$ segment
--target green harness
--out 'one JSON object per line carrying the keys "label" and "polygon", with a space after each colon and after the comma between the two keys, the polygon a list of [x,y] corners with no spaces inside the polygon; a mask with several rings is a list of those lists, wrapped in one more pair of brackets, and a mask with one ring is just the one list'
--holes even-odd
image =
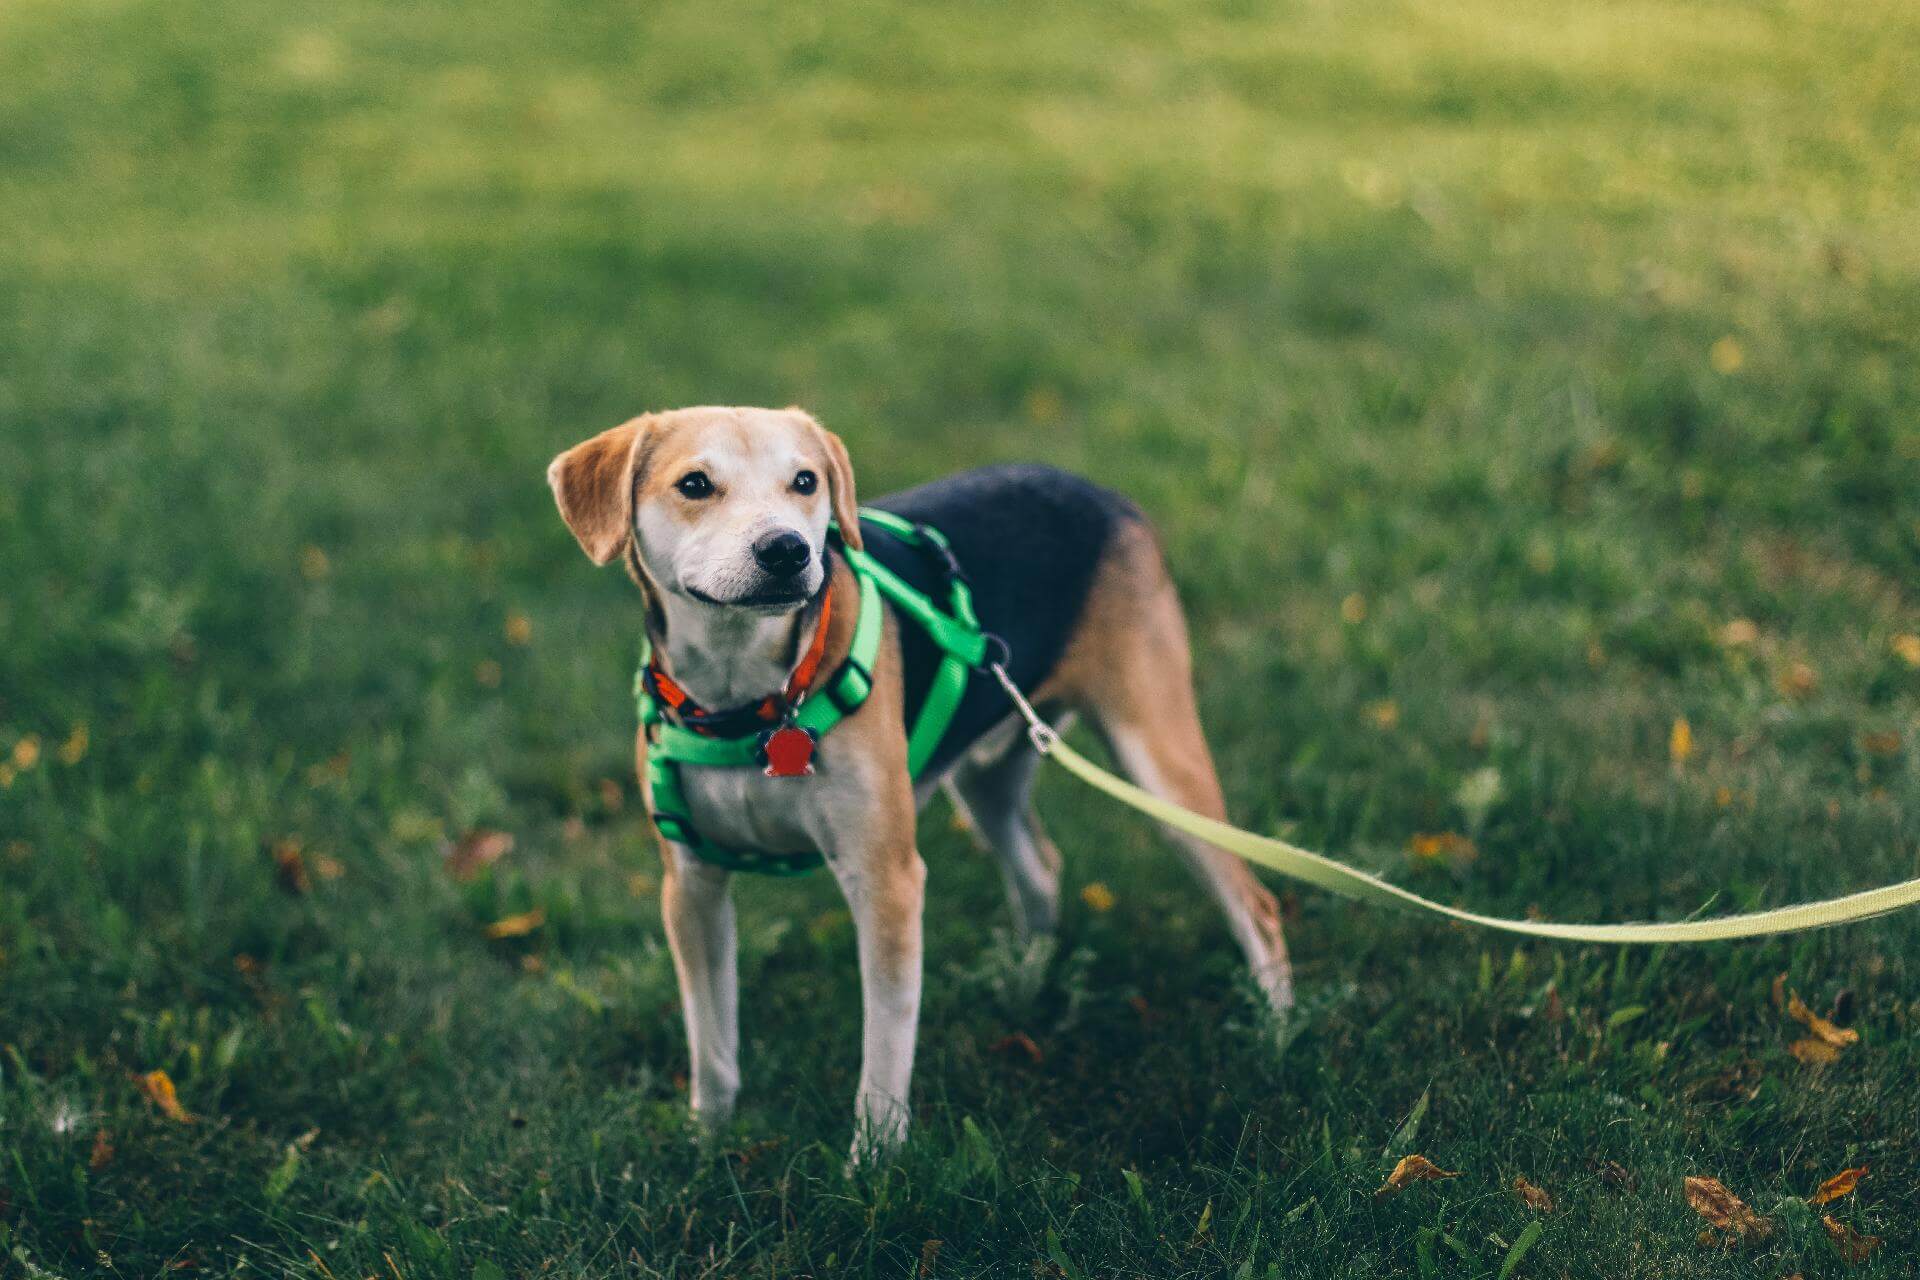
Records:
{"label": "green harness", "polygon": [[[985,661],[991,643],[974,614],[970,590],[945,537],[938,530],[877,509],[861,508],[860,517],[924,551],[941,564],[950,580],[949,610],[942,611],[932,600],[864,551],[839,544],[859,587],[859,609],[849,653],[833,676],[819,682],[788,710],[787,722],[821,739],[864,702],[874,688],[872,672],[883,632],[882,594],[924,631],[944,655],[907,740],[909,773],[917,780],[939,746],[966,692],[970,673]],[[641,724],[646,735],[653,821],[665,838],[684,846],[702,860],[730,870],[790,876],[812,870],[823,862],[818,852],[770,853],[719,846],[702,838],[692,822],[681,779],[680,767],[760,767],[759,736],[721,737],[699,733],[669,719],[645,682],[651,647],[644,637],[635,690]]]}

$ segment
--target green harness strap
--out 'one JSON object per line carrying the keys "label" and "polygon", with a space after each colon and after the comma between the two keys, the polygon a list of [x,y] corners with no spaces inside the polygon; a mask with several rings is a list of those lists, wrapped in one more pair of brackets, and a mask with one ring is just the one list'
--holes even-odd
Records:
{"label": "green harness strap", "polygon": [[[990,644],[974,613],[971,592],[944,536],[930,526],[915,524],[887,512],[863,508],[859,515],[912,545],[932,548],[946,563],[951,584],[950,611],[941,611],[932,600],[864,551],[840,547],[859,585],[859,611],[848,655],[829,682],[804,697],[793,712],[792,723],[821,739],[866,700],[873,688],[872,672],[883,631],[882,594],[927,633],[944,655],[908,737],[909,773],[917,779],[931,759],[965,695],[970,673],[984,661]],[[634,689],[641,722],[648,739],[648,769],[654,822],[664,837],[686,847],[703,860],[730,870],[793,876],[813,869],[823,861],[817,852],[771,853],[722,847],[705,840],[692,824],[679,767],[760,767],[758,734],[730,739],[699,734],[667,719],[644,682],[651,648],[644,638]]]}

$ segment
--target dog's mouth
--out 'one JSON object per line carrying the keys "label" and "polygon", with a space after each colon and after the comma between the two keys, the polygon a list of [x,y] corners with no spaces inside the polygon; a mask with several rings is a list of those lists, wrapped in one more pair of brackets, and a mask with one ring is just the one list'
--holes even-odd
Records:
{"label": "dog's mouth", "polygon": [[691,586],[686,587],[688,594],[703,603],[714,606],[773,613],[786,612],[805,603],[811,597],[804,588],[797,585],[793,587],[758,591],[730,599],[721,599]]}

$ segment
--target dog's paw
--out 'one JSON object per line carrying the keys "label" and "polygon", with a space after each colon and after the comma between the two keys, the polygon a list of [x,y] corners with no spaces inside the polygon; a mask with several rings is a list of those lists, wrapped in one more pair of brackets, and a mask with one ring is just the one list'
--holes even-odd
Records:
{"label": "dog's paw", "polygon": [[848,1177],[872,1171],[884,1165],[906,1141],[909,1116],[906,1106],[893,1104],[874,1109],[872,1114],[857,1120],[855,1133],[844,1170]]}

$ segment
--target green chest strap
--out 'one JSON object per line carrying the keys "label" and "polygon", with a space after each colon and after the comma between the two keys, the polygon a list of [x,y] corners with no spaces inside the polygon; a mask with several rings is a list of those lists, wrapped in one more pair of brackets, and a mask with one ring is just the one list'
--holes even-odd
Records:
{"label": "green chest strap", "polygon": [[[941,560],[949,576],[949,606],[946,611],[866,552],[841,546],[860,591],[858,613],[849,653],[835,673],[801,699],[790,721],[821,740],[873,692],[873,669],[883,632],[885,596],[909,622],[924,629],[944,655],[908,736],[908,769],[916,780],[931,760],[965,695],[970,673],[985,660],[989,643],[975,616],[970,590],[944,536],[930,526],[914,524],[888,512],[862,508],[861,517]],[[644,681],[650,654],[644,639],[635,691],[641,723],[646,734],[653,820],[665,838],[684,846],[705,861],[732,870],[791,875],[811,870],[823,860],[817,852],[773,853],[724,847],[705,840],[692,823],[681,776],[681,767],[762,767],[758,735],[718,737],[697,733],[667,718]]]}

